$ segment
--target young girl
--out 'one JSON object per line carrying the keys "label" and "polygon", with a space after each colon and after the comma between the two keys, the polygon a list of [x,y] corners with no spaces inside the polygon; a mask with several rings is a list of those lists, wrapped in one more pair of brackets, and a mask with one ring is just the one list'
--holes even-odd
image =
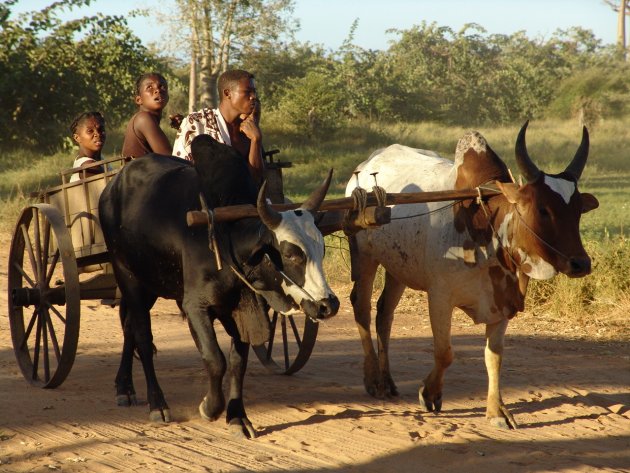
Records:
{"label": "young girl", "polygon": [[78,154],[73,164],[73,168],[84,168],[81,172],[74,173],[70,179],[70,183],[80,179],[85,175],[90,175],[102,173],[102,166],[84,167],[102,159],[101,153],[106,138],[105,121],[101,113],[93,111],[83,113],[76,117],[70,127],[73,139],[78,145]]}
{"label": "young girl", "polygon": [[136,91],[135,102],[138,106],[138,112],[132,117],[127,126],[122,149],[122,155],[137,157],[145,155],[152,152],[160,154],[171,155],[171,147],[167,137],[159,125],[162,116],[162,112],[169,100],[168,87],[167,81],[161,74],[152,72],[140,76],[136,82]]}

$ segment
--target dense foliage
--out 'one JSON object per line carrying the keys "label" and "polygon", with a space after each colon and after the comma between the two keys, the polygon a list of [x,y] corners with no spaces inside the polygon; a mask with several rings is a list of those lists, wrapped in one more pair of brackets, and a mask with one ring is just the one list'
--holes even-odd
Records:
{"label": "dense foliage", "polygon": [[[626,113],[630,97],[630,76],[625,65],[617,60],[613,46],[605,47],[590,31],[579,28],[557,31],[550,39],[530,39],[522,31],[509,35],[488,35],[480,25],[471,24],[456,32],[447,27],[423,23],[407,30],[395,31],[400,37],[385,51],[364,50],[352,44],[352,29],[348,39],[339,50],[326,53],[311,47],[291,44],[267,57],[264,66],[260,62],[261,52],[244,58],[244,66],[258,73],[265,98],[273,97],[266,104],[266,108],[276,111],[296,128],[309,132],[324,131],[357,117],[402,121],[436,121],[448,124],[470,125],[501,124],[551,114],[564,118],[578,116],[587,122]],[[322,86],[330,88],[330,93],[322,93]],[[274,87],[271,94],[266,87]]]}
{"label": "dense foliage", "polygon": [[[331,132],[356,119],[410,122],[428,121],[465,126],[480,126],[522,122],[525,118],[557,117],[561,119],[575,117],[591,127],[605,118],[624,116],[630,111],[630,75],[627,63],[621,62],[614,46],[605,46],[589,31],[578,27],[556,33],[548,38],[529,39],[522,31],[509,35],[492,35],[474,23],[459,30],[424,22],[409,29],[390,31],[397,35],[387,50],[366,50],[353,44],[356,21],[344,43],[334,52],[318,45],[290,40],[282,43],[272,29],[250,44],[243,38],[233,39],[239,46],[230,65],[250,69],[256,76],[265,114],[286,125],[287,130],[310,136]],[[14,16],[10,10],[17,0],[7,0],[0,7],[0,69],[0,147],[21,146],[56,149],[62,141],[75,114],[94,108],[103,111],[111,128],[123,123],[133,112],[132,91],[136,76],[156,67],[169,78],[172,92],[171,111],[186,112],[188,68],[165,56],[166,47],[147,50],[128,27],[124,17],[97,15],[61,22],[59,11],[89,5],[90,0],[60,0],[41,10]]]}
{"label": "dense foliage", "polygon": [[47,149],[56,149],[68,133],[68,126],[78,113],[89,110],[102,110],[110,125],[116,125],[130,116],[135,107],[131,99],[136,77],[140,74],[155,68],[162,69],[157,58],[150,55],[139,39],[128,28],[124,17],[99,14],[70,21],[59,20],[59,13],[65,9],[89,4],[91,0],[65,0],[59,1],[40,11],[24,13],[13,19],[10,9],[15,0],[11,0],[2,6],[0,17],[0,97],[2,102],[0,118],[0,145],[4,148],[14,146],[30,146]]}

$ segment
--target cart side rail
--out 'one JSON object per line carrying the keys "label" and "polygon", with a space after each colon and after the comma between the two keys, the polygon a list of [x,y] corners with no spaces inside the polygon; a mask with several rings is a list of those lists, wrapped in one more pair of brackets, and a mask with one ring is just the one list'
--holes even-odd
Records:
{"label": "cart side rail", "polygon": [[[125,158],[114,158],[100,161],[88,167],[102,166],[105,172],[94,175],[89,175],[84,168],[80,170],[74,169],[66,169],[61,172],[62,184],[42,191],[37,194],[37,200],[51,205],[57,209],[63,217],[71,237],[72,243],[79,266],[83,266],[82,272],[91,270],[86,266],[92,263],[99,263],[107,260],[107,250],[102,234],[98,212],[98,205],[101,194],[108,182],[117,174],[120,169],[129,159]],[[78,172],[82,174],[82,179],[72,182],[68,182],[71,175]]]}

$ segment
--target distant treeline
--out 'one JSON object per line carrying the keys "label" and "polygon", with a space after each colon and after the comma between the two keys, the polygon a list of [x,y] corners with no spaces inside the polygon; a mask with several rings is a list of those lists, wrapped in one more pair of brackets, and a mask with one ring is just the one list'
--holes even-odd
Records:
{"label": "distant treeline", "polygon": [[[510,35],[490,35],[479,25],[471,24],[459,31],[434,24],[423,23],[406,30],[396,30],[397,38],[386,51],[364,50],[353,43],[354,26],[339,50],[331,51],[317,45],[292,41],[281,45],[271,41],[269,47],[243,48],[232,67],[244,67],[255,74],[264,112],[298,132],[311,136],[341,128],[350,120],[429,121],[468,126],[511,123],[546,116],[564,118],[577,117],[589,126],[604,118],[627,115],[630,111],[630,66],[618,58],[615,46],[605,46],[588,30],[577,27],[558,31],[547,39],[531,39],[521,32]],[[188,71],[185,64],[144,47],[138,37],[130,30],[124,17],[97,15],[67,22],[58,19],[59,9],[88,4],[88,0],[62,0],[41,11],[15,16],[10,11],[16,0],[8,0],[0,8],[0,148],[27,147],[50,150],[58,149],[69,136],[68,127],[74,116],[85,110],[102,110],[110,127],[117,127],[131,116],[135,107],[132,100],[135,78],[145,71],[158,70],[168,77],[172,94],[168,112],[186,112]]]}

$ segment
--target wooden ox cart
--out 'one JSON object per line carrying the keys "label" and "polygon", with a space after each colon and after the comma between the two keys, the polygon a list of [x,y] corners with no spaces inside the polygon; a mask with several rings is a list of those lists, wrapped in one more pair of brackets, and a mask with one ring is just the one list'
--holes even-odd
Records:
{"label": "wooden ox cart", "polygon": [[[69,177],[77,170],[62,171],[62,184],[37,193],[37,201],[23,210],[17,222],[11,244],[8,265],[9,320],[14,351],[21,370],[27,381],[36,386],[50,388],[58,387],[69,374],[75,358],[79,337],[81,301],[92,300],[115,306],[120,296],[114,276],[108,263],[109,257],[98,220],[98,203],[101,192],[126,161],[123,157],[99,162],[106,170],[101,174],[87,176],[76,182],[69,182]],[[268,315],[271,328],[270,341],[253,349],[260,360],[271,372],[293,374],[307,362],[316,340],[318,324],[310,319],[270,311]],[[379,195],[370,193],[358,218],[369,225],[383,223],[382,217],[386,212],[374,212],[373,208],[397,204],[474,198],[480,195],[477,190],[461,191]],[[353,198],[324,200],[319,210],[328,213],[321,222],[322,233],[328,234],[341,229],[343,213],[357,206]],[[273,152],[267,154],[267,174],[272,202],[283,202],[282,168],[289,166],[287,162],[274,162]],[[211,219],[215,222],[258,216],[255,207],[246,205],[213,209]],[[189,225],[207,225],[210,219],[207,211],[191,211],[187,216]],[[273,204],[276,211],[297,208],[301,204]],[[494,195],[495,191],[483,191],[483,197]]]}

